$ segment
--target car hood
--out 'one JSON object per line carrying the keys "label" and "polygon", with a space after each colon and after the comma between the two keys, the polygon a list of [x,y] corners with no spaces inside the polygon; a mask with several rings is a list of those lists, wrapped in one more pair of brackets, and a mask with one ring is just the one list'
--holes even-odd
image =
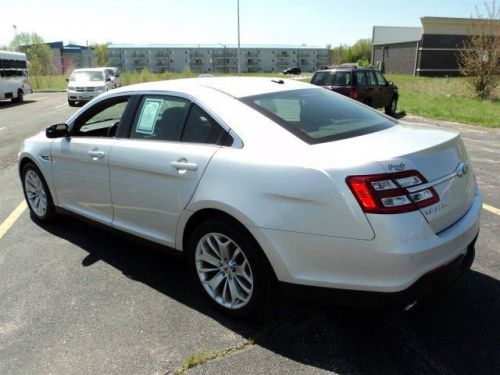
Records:
{"label": "car hood", "polygon": [[104,81],[70,81],[68,84],[68,86],[77,87],[101,87],[106,85],[106,82]]}

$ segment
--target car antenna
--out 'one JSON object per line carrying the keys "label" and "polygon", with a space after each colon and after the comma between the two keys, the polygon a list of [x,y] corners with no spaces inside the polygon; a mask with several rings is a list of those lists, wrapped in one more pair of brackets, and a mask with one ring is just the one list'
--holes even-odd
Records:
{"label": "car antenna", "polygon": [[285,80],[280,79],[278,80],[272,79],[271,81],[275,83],[282,84],[286,83],[283,81]]}

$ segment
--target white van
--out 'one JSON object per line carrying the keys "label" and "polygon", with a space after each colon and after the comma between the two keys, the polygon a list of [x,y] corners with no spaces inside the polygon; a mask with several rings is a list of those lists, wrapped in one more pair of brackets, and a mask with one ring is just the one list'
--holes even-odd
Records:
{"label": "white van", "polygon": [[28,74],[26,54],[22,53],[7,51],[0,51],[0,100],[9,99],[14,103],[22,103],[24,100],[24,95],[34,92],[28,82]]}
{"label": "white van", "polygon": [[67,79],[68,83],[67,91],[68,99],[68,104],[71,106],[75,106],[77,102],[81,103],[89,101],[95,97],[114,88],[114,84],[111,79],[111,78],[103,68],[88,68],[84,69],[75,69],[72,73],[69,79]]}

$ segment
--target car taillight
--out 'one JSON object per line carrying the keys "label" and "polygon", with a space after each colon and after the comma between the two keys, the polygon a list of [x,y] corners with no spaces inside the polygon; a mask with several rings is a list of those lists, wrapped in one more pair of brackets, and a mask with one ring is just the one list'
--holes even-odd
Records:
{"label": "car taillight", "polygon": [[351,88],[349,92],[349,97],[353,99],[358,99],[358,94],[356,89],[355,88]]}
{"label": "car taillight", "polygon": [[[393,214],[414,211],[419,209],[439,202],[439,197],[436,192],[432,187],[425,187],[426,179],[418,172],[413,170],[403,172],[358,176],[350,176],[345,179],[347,183],[364,212],[370,213]],[[411,193],[405,188],[412,187]],[[422,189],[418,190],[418,185],[422,185]]]}

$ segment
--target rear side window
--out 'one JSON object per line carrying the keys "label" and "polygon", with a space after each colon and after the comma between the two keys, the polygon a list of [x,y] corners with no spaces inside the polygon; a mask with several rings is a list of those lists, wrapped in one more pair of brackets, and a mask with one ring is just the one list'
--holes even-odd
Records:
{"label": "rear side window", "polygon": [[177,141],[179,140],[186,116],[189,109],[190,101],[176,97],[155,97],[149,96],[143,98],[140,105],[131,131],[130,138],[137,139],[147,139],[169,141]]}
{"label": "rear side window", "polygon": [[386,85],[387,83],[387,82],[384,76],[379,71],[375,71],[375,72],[377,79],[379,85]]}
{"label": "rear side window", "polygon": [[226,132],[203,110],[195,104],[193,104],[183,132],[181,140],[184,142],[202,143],[209,144],[219,144]]}
{"label": "rear side window", "polygon": [[369,84],[373,86],[379,85],[376,79],[375,75],[373,71],[369,70],[370,71],[366,71],[368,78]]}
{"label": "rear side window", "polygon": [[351,80],[352,75],[350,71],[335,71],[333,72],[330,71],[326,72],[317,72],[314,76],[311,82],[312,84],[320,86],[347,86],[351,85],[352,78]]}
{"label": "rear side window", "polygon": [[358,71],[356,72],[357,84],[359,86],[364,86],[368,85],[368,78],[365,71]]}
{"label": "rear side window", "polygon": [[392,121],[372,110],[328,90],[318,89],[300,89],[247,97],[240,100],[266,116],[309,144],[313,144],[354,137],[386,129],[394,125]]}

